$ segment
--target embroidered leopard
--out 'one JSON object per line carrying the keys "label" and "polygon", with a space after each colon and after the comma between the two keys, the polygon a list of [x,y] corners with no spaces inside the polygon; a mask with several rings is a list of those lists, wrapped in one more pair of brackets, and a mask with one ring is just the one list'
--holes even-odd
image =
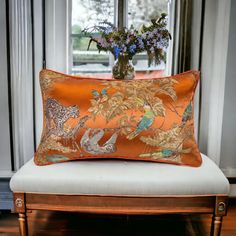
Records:
{"label": "embroidered leopard", "polygon": [[48,132],[49,135],[54,134],[58,136],[62,136],[66,135],[65,131],[64,130],[64,125],[67,120],[71,118],[77,118],[79,115],[79,110],[77,106],[75,105],[66,107],[61,104],[56,100],[51,98],[48,98],[46,102],[46,111],[45,109],[46,115],[46,125]]}

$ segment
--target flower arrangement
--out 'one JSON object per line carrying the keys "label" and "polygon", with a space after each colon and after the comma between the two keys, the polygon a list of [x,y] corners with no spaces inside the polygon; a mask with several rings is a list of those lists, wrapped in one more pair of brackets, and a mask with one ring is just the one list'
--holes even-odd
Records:
{"label": "flower arrangement", "polygon": [[137,30],[132,27],[128,28],[117,28],[112,24],[108,22],[104,21],[95,26],[84,29],[83,32],[90,37],[88,48],[88,51],[91,43],[95,42],[97,47],[99,51],[111,52],[117,60],[121,56],[126,57],[130,60],[132,60],[133,56],[139,53],[146,51],[148,56],[148,64],[150,67],[151,63],[159,64],[163,61],[165,61],[166,50],[169,44],[169,40],[171,39],[171,35],[167,29],[166,14],[163,13],[158,20],[151,20],[150,26],[142,25],[141,29]]}
{"label": "flower arrangement", "polygon": [[[165,50],[167,49],[171,36],[169,32],[166,27],[167,26],[166,19],[166,14],[163,13],[158,20],[151,20],[151,25],[147,27],[143,24],[139,32],[131,26],[131,29],[124,28],[120,29],[116,27],[112,24],[106,21],[102,22],[98,25],[84,29],[83,32],[90,35],[90,42],[88,48],[92,42],[95,42],[99,51],[110,51],[114,56],[116,60],[120,54],[127,54],[130,60],[136,54],[146,51],[148,55],[149,61],[149,65],[153,62],[159,64],[164,58]],[[99,33],[99,35],[92,36],[93,33]]]}

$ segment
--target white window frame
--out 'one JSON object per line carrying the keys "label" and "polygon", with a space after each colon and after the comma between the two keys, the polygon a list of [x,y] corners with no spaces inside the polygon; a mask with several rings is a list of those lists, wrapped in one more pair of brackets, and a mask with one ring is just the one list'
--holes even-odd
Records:
{"label": "white window frame", "polygon": [[[118,27],[127,27],[128,25],[128,0],[114,0],[114,24]],[[168,28],[172,35],[173,35],[174,19],[175,0],[168,0],[168,8],[169,16],[168,14],[169,19]],[[165,73],[167,75],[171,73],[172,63],[172,56],[168,56],[172,54],[172,50],[173,40],[170,40],[170,45],[167,52],[167,60],[165,69]],[[112,67],[114,63],[114,59],[113,55],[109,52],[109,65],[106,70],[103,71],[95,70],[86,71],[86,73],[89,73],[110,72]],[[70,58],[69,62],[70,60],[71,69],[66,72],[76,74],[76,69],[74,69],[72,64],[73,62],[73,58],[72,47],[68,45],[69,49],[68,54],[69,52],[68,58]],[[156,67],[148,67],[148,66],[144,68],[136,68],[136,71],[151,71],[156,70]],[[72,2],[72,0],[67,0],[70,7],[67,8],[68,13],[66,14],[71,16]],[[68,35],[69,39],[68,41],[71,42],[71,33]],[[145,53],[141,54],[138,55],[140,56],[145,55]],[[122,11],[119,10],[122,9]]]}

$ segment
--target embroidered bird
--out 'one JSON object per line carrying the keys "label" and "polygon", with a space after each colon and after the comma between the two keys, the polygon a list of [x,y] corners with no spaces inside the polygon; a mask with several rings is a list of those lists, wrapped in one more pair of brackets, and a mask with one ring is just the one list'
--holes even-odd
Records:
{"label": "embroidered bird", "polygon": [[174,152],[172,150],[168,149],[163,149],[161,152],[162,156],[164,157],[168,157],[172,155],[173,155]]}
{"label": "embroidered bird", "polygon": [[182,118],[182,122],[185,123],[192,117],[192,102],[190,102],[186,108],[183,114]]}
{"label": "embroidered bird", "polygon": [[107,141],[103,144],[101,144],[101,140],[103,137],[105,133],[104,129],[98,128],[99,129],[94,129],[88,128],[85,132],[81,139],[80,143],[82,148],[87,152],[95,155],[102,154],[112,153],[116,152],[117,148],[116,147],[116,141],[118,137],[118,131],[115,131]]}
{"label": "embroidered bird", "polygon": [[92,95],[95,97],[99,97],[100,95],[98,91],[94,90],[92,90]]}
{"label": "embroidered bird", "polygon": [[92,90],[92,95],[96,98],[101,97],[99,96],[107,95],[107,90],[106,89],[102,89],[102,90],[103,91],[99,92],[96,90]]}
{"label": "embroidered bird", "polygon": [[181,154],[182,153],[187,153],[191,152],[191,148],[186,148],[188,149],[177,150],[165,149],[158,151],[157,151],[150,153],[146,153],[138,155],[141,157],[152,157],[153,159],[170,158],[174,157]]}
{"label": "embroidered bird", "polygon": [[170,149],[162,149],[164,150],[157,151],[150,153],[148,153],[140,154],[140,157],[152,157],[153,159],[166,158],[170,157],[177,154],[174,151]]}
{"label": "embroidered bird", "polygon": [[144,107],[145,112],[144,114],[138,123],[135,131],[134,131],[127,136],[127,138],[131,140],[132,139],[139,135],[143,130],[147,129],[153,124],[155,117],[155,115],[152,110],[150,106],[151,105],[145,104]]}
{"label": "embroidered bird", "polygon": [[103,95],[107,95],[107,90],[106,89],[102,89],[101,94]]}

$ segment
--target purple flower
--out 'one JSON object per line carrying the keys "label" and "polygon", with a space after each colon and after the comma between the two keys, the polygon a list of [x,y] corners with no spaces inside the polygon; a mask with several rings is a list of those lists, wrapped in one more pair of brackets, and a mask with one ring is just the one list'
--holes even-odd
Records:
{"label": "purple flower", "polygon": [[169,44],[168,39],[162,38],[161,38],[159,42],[156,43],[158,44],[156,44],[158,48],[167,48]]}
{"label": "purple flower", "polygon": [[146,31],[145,33],[142,34],[142,38],[145,39],[146,39],[147,35]]}
{"label": "purple flower", "polygon": [[139,47],[140,49],[144,49],[144,44],[141,40],[141,42],[139,42]]}
{"label": "purple flower", "polygon": [[143,41],[141,37],[137,37],[138,42],[140,43],[144,42]]}
{"label": "purple flower", "polygon": [[100,45],[104,48],[108,48],[109,45],[105,38],[101,38],[99,44],[100,42]]}
{"label": "purple flower", "polygon": [[152,40],[152,44],[155,45],[157,41],[154,37]]}
{"label": "purple flower", "polygon": [[121,47],[122,51],[122,52],[126,52],[127,50],[127,48],[123,43]]}
{"label": "purple flower", "polygon": [[128,37],[125,42],[127,44],[129,44],[130,40],[130,38]]}
{"label": "purple flower", "polygon": [[140,49],[144,49],[144,43],[141,37],[137,37],[138,45],[138,46]]}
{"label": "purple flower", "polygon": [[150,32],[148,35],[148,39],[152,39],[153,37],[153,32]]}
{"label": "purple flower", "polygon": [[157,42],[156,45],[157,48],[162,48],[162,46],[161,42]]}

